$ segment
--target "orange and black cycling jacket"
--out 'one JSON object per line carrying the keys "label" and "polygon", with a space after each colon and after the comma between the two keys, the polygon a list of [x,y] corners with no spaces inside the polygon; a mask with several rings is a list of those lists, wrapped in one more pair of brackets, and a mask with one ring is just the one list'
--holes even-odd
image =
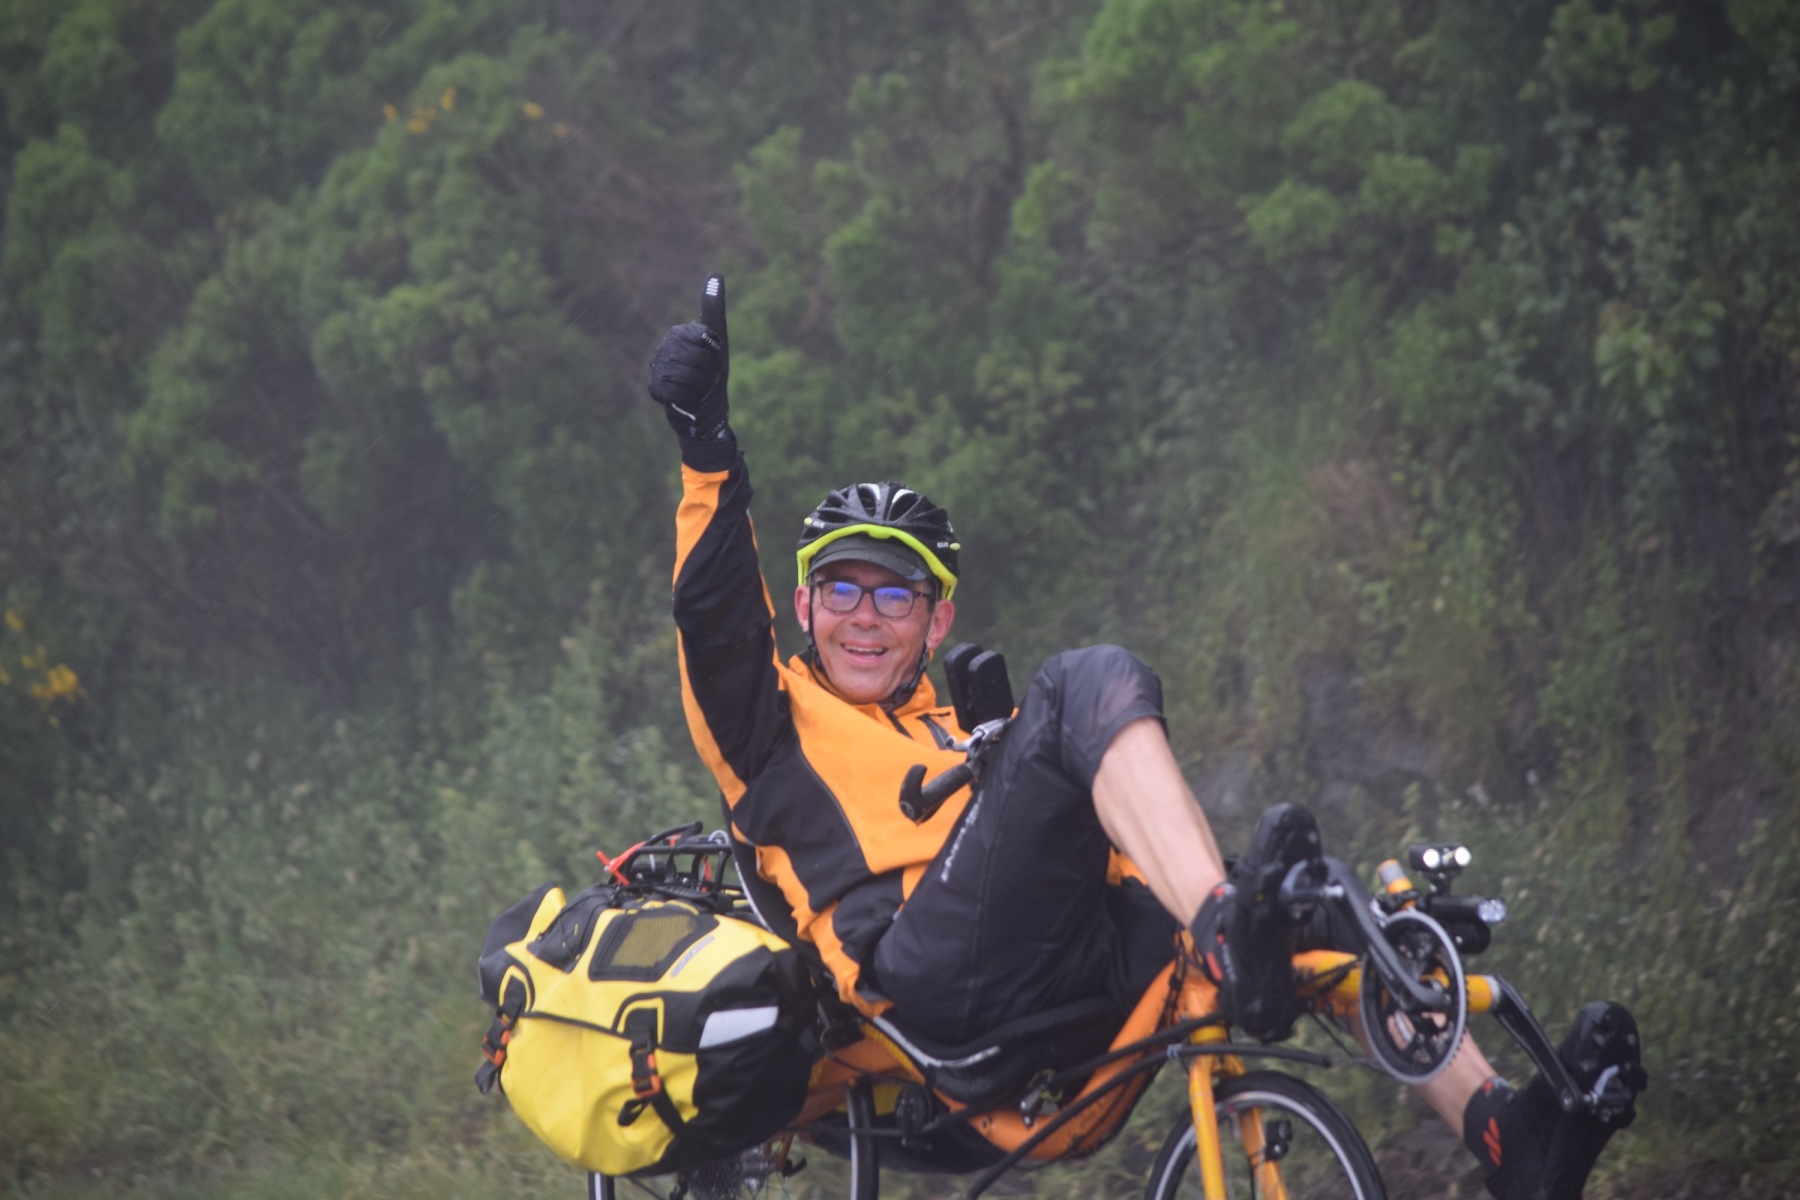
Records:
{"label": "orange and black cycling jacket", "polygon": [[965,788],[920,826],[903,817],[897,803],[907,769],[923,762],[930,778],[963,760],[948,744],[963,735],[950,708],[938,706],[931,683],[924,678],[907,704],[891,714],[876,705],[854,705],[831,692],[801,657],[779,662],[769,593],[761,573],[749,507],[751,489],[743,458],[732,442],[685,447],[673,592],[686,716],[694,742],[723,792],[735,836],[754,847],[757,874],[777,890],[789,913],[766,912],[769,888],[752,888],[772,927],[814,944],[844,999],[872,1016],[890,1003],[860,980],[867,957],[954,827],[969,798]]}

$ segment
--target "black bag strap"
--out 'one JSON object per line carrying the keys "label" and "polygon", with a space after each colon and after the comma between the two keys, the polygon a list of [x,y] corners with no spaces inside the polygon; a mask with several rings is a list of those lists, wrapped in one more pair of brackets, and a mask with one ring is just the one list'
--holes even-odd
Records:
{"label": "black bag strap", "polygon": [[482,1047],[486,1062],[477,1070],[474,1081],[482,1095],[488,1093],[497,1081],[505,1061],[507,1044],[511,1041],[514,1028],[528,1002],[528,993],[525,983],[515,975],[507,978],[501,1003],[487,1033],[483,1037]]}
{"label": "black bag strap", "polygon": [[652,1108],[674,1135],[679,1136],[686,1123],[667,1092],[657,1068],[656,1057],[658,1017],[655,1009],[637,1008],[627,1013],[623,1026],[624,1033],[630,1040],[630,1057],[634,1098],[622,1106],[618,1119],[620,1127],[628,1127],[636,1121],[646,1108]]}

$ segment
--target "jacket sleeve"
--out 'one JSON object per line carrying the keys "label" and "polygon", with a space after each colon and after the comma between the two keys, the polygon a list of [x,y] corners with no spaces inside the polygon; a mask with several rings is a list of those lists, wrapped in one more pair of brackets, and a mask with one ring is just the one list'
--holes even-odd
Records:
{"label": "jacket sleeve", "polygon": [[764,765],[778,736],[782,709],[770,597],[761,574],[749,508],[752,491],[744,461],[734,444],[710,443],[700,455],[684,444],[682,473],[683,495],[677,518],[677,547],[673,592],[685,713],[696,748],[716,777],[728,804],[734,804]]}

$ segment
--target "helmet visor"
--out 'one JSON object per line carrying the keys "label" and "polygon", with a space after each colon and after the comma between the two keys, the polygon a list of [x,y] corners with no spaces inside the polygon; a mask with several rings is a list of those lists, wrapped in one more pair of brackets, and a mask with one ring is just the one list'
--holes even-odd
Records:
{"label": "helmet visor", "polygon": [[829,543],[814,556],[810,564],[810,571],[815,573],[824,566],[834,561],[851,560],[868,562],[893,572],[903,578],[915,582],[931,578],[932,574],[922,557],[902,542],[890,539],[879,539],[863,533],[854,533]]}

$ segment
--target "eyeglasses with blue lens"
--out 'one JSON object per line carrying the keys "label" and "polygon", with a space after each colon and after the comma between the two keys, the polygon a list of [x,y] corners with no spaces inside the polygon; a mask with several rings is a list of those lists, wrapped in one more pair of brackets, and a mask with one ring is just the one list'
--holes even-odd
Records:
{"label": "eyeglasses with blue lens", "polygon": [[917,601],[925,595],[905,587],[885,586],[870,588],[848,581],[822,581],[813,584],[818,593],[820,602],[826,610],[839,614],[850,614],[857,610],[865,593],[871,595],[876,614],[888,619],[901,619],[910,615]]}

